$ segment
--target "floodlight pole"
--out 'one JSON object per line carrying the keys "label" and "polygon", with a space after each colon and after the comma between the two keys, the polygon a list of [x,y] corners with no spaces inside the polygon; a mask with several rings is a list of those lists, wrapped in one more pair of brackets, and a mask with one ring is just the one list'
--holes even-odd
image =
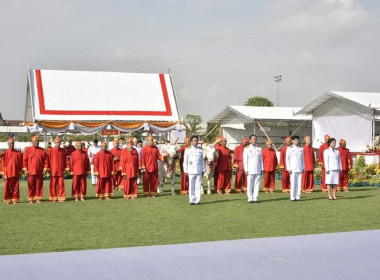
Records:
{"label": "floodlight pole", "polygon": [[276,75],[278,76],[274,76],[274,81],[277,83],[278,87],[278,108],[280,104],[279,93],[279,84],[281,80],[282,82],[282,75]]}

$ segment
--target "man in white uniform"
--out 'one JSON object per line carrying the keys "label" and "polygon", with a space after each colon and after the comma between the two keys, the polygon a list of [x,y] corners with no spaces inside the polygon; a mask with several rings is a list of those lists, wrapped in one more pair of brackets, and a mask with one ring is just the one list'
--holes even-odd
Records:
{"label": "man in white uniform", "polygon": [[97,153],[102,149],[100,148],[102,147],[98,146],[98,140],[94,138],[93,145],[88,148],[88,156],[90,161],[91,167],[91,172],[92,186],[95,186],[97,183],[97,176],[94,176],[94,158]]}
{"label": "man in white uniform", "polygon": [[244,170],[247,177],[247,195],[249,203],[258,203],[258,196],[260,185],[260,177],[262,173],[263,167],[262,153],[261,148],[256,146],[257,140],[257,135],[250,135],[250,145],[244,148],[243,155],[243,160]]}
{"label": "man in white uniform", "polygon": [[189,181],[189,199],[190,205],[199,205],[201,196],[201,183],[203,174],[205,171],[205,163],[203,153],[203,149],[197,146],[198,144],[198,136],[191,136],[191,145],[185,149],[184,157],[183,166],[184,173],[188,175]]}
{"label": "man in white uniform", "polygon": [[291,189],[290,192],[290,200],[295,201],[300,200],[301,189],[302,187],[301,182],[302,178],[302,174],[304,170],[304,159],[303,148],[298,146],[299,140],[299,136],[295,135],[291,137],[292,141],[292,146],[288,147],[286,151],[286,166],[290,176]]}

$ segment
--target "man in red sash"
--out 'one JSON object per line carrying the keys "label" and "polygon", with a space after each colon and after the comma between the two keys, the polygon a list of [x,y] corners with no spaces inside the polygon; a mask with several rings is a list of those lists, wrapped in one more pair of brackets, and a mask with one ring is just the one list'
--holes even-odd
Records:
{"label": "man in red sash", "polygon": [[223,189],[225,193],[226,194],[230,194],[231,190],[231,180],[232,174],[231,157],[229,148],[226,147],[226,138],[222,138],[221,143],[220,141],[221,145],[217,148],[218,153],[218,157],[216,162],[217,170],[218,168],[217,192],[218,194],[222,194]]}
{"label": "man in red sash", "polygon": [[36,202],[41,204],[43,197],[43,178],[46,173],[49,169],[49,163],[48,156],[44,148],[39,147],[39,141],[38,136],[32,136],[32,146],[27,148],[24,152],[23,157],[23,171],[27,174],[28,178],[28,202],[31,203]]}
{"label": "man in red sash", "polygon": [[276,152],[273,148],[273,144],[271,140],[267,140],[266,142],[266,146],[267,146],[262,152],[263,165],[264,169],[264,174],[263,191],[267,193],[270,192],[270,193],[274,193],[275,189],[275,173],[278,162],[276,154]]}
{"label": "man in red sash", "polygon": [[113,195],[112,180],[112,176],[114,163],[113,156],[111,152],[107,150],[109,144],[105,141],[102,141],[101,146],[101,150],[95,155],[94,160],[94,175],[98,178],[96,188],[96,196],[101,201],[103,197],[106,199],[110,199]]}
{"label": "man in red sash", "polygon": [[76,144],[77,150],[71,154],[70,165],[72,175],[73,173],[72,192],[72,197],[76,200],[74,201],[79,201],[79,197],[83,201],[85,200],[87,188],[87,175],[91,173],[91,168],[87,152],[83,151],[83,143],[78,140]]}
{"label": "man in red sash", "polygon": [[110,151],[113,155],[114,156],[113,161],[114,159],[114,167],[112,179],[112,185],[114,190],[120,190],[118,189],[122,188],[122,176],[120,166],[120,159],[122,151],[122,150],[119,146],[119,140],[118,138],[114,138],[113,143],[113,147]]}
{"label": "man in red sash", "polygon": [[240,193],[245,192],[247,188],[247,182],[246,175],[244,171],[243,160],[243,152],[245,147],[249,145],[249,141],[247,137],[243,137],[242,140],[241,144],[237,146],[234,150],[234,158],[233,162],[235,169],[236,167],[235,186],[235,192]]}
{"label": "man in red sash", "polygon": [[285,140],[285,145],[281,148],[280,153],[280,162],[279,167],[282,171],[282,192],[287,193],[285,192],[290,192],[290,176],[287,169],[286,164],[286,151],[289,146],[291,146],[291,139],[290,137],[286,137]]}
{"label": "man in red sash", "polygon": [[315,156],[314,149],[312,146],[312,144],[310,136],[305,136],[304,139],[305,141],[305,145],[303,146],[304,158],[304,168],[305,166],[304,172],[302,176],[302,191],[305,193],[311,193],[314,189],[314,176]]}
{"label": "man in red sash", "polygon": [[[57,137],[54,139],[55,147],[49,150],[48,154],[50,163],[50,169],[51,177],[49,195],[49,200],[53,202],[59,201],[60,202],[64,202],[66,198],[64,179],[64,173],[69,171],[68,163],[67,154],[65,149],[60,147],[61,143],[61,138]],[[57,190],[57,185],[58,187],[58,193]]]}
{"label": "man in red sash", "polygon": [[14,138],[8,138],[8,149],[1,154],[1,172],[0,172],[4,179],[5,184],[4,185],[4,203],[8,204],[12,203],[15,204],[19,203],[20,198],[19,189],[19,176],[21,172],[22,168],[22,156],[20,151],[14,149]]}
{"label": "man in red sash", "polygon": [[343,191],[347,192],[349,191],[348,187],[349,179],[349,172],[352,167],[353,163],[352,158],[350,154],[349,149],[346,148],[346,142],[344,139],[340,139],[339,144],[340,145],[338,149],[340,154],[342,169],[340,175],[339,181],[339,185],[337,187],[337,191],[340,192],[343,188]]}
{"label": "man in red sash", "polygon": [[188,174],[186,173],[184,173],[183,164],[184,159],[184,155],[186,148],[190,146],[190,139],[186,137],[184,140],[184,145],[179,149],[180,157],[179,164],[181,172],[181,187],[180,194],[187,195],[188,193]]}
{"label": "man in red sash", "polygon": [[325,176],[324,157],[324,151],[329,148],[329,145],[327,143],[330,138],[330,136],[326,134],[324,137],[324,139],[325,143],[320,146],[318,154],[318,162],[322,169],[321,170],[321,188],[322,192],[327,193],[327,186],[325,183]]}
{"label": "man in red sash", "polygon": [[120,160],[120,169],[124,178],[124,198],[129,199],[136,199],[138,194],[137,181],[138,176],[139,172],[139,156],[137,150],[133,146],[133,139],[129,137],[126,141],[126,147],[122,150]]}

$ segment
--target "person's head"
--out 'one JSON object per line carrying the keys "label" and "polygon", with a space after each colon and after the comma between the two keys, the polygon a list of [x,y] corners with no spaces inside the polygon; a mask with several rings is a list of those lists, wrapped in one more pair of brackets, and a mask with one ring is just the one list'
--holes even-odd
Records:
{"label": "person's head", "polygon": [[116,147],[114,148],[118,147],[119,143],[119,139],[118,138],[114,138],[113,143],[113,147]]}
{"label": "person's head", "polygon": [[101,144],[101,150],[106,151],[108,147],[108,143],[106,141],[102,141]]}
{"label": "person's head", "polygon": [[247,137],[243,137],[242,140],[242,144],[245,146],[249,145],[249,139]]}
{"label": "person's head", "polygon": [[287,137],[286,136],[285,141],[286,146],[290,146],[292,144],[292,140],[291,137]]}
{"label": "person's head", "polygon": [[332,148],[335,148],[336,144],[336,139],[334,138],[329,138],[327,142],[328,146]]}
{"label": "person's head", "polygon": [[187,146],[189,146],[191,143],[191,139],[187,137],[185,137],[184,141],[184,145]]}
{"label": "person's head", "polygon": [[141,147],[142,147],[143,143],[142,140],[138,140],[137,143],[138,146]]}
{"label": "person's head", "polygon": [[9,137],[11,138],[8,138],[8,145],[9,149],[13,150],[14,148],[14,142],[15,142],[13,137]]}
{"label": "person's head", "polygon": [[304,137],[304,140],[307,145],[311,145],[311,137],[307,135],[307,136]]}
{"label": "person's head", "polygon": [[69,145],[72,145],[73,140],[70,138],[68,140]]}
{"label": "person's head", "polygon": [[47,148],[51,148],[52,146],[52,145],[51,141],[48,141],[47,144]]}
{"label": "person's head", "polygon": [[150,146],[153,146],[154,144],[153,137],[152,136],[148,136],[146,139],[146,144]]}
{"label": "person's head", "polygon": [[32,138],[32,146],[37,147],[39,146],[39,139],[37,135],[34,135]]}
{"label": "person's head", "polygon": [[271,140],[267,140],[266,143],[267,148],[272,149],[273,145],[273,144]]}
{"label": "person's head", "polygon": [[134,143],[133,138],[130,137],[126,139],[126,146],[129,150],[130,149],[133,147]]}
{"label": "person's head", "polygon": [[158,145],[158,140],[155,138],[153,138],[153,145]]}
{"label": "person's head", "polygon": [[82,147],[85,148],[86,148],[86,146],[85,142],[82,142]]}
{"label": "person's head", "polygon": [[133,145],[135,145],[136,146],[138,142],[138,140],[135,136],[133,139]]}
{"label": "person's head", "polygon": [[340,139],[339,143],[340,147],[345,148],[346,146],[346,141],[344,139]]}
{"label": "person's head", "polygon": [[97,146],[98,145],[98,141],[99,140],[95,139],[93,141],[94,146]]}
{"label": "person's head", "polygon": [[227,141],[225,137],[222,137],[221,140],[220,144],[225,147],[227,143]]}
{"label": "person's head", "polygon": [[81,151],[83,148],[83,143],[81,141],[77,141],[75,145],[77,149],[77,150]]}
{"label": "person's head", "polygon": [[250,138],[250,142],[252,145],[256,145],[257,143],[257,136],[253,134],[251,134],[249,140]]}
{"label": "person's head", "polygon": [[197,147],[198,143],[198,137],[196,136],[192,136],[190,139],[191,145],[195,147]]}
{"label": "person's head", "polygon": [[299,136],[295,135],[294,134],[291,138],[292,144],[295,146],[297,146],[299,142]]}
{"label": "person's head", "polygon": [[328,141],[330,138],[330,137],[327,133],[324,137],[325,144],[326,143],[328,143]]}
{"label": "person's head", "polygon": [[60,137],[56,137],[54,140],[55,147],[60,147],[62,141]]}

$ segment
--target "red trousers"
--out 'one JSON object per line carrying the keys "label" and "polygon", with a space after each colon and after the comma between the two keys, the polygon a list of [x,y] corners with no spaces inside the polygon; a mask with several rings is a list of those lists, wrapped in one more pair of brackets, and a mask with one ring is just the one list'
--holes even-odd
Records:
{"label": "red trousers", "polygon": [[28,175],[28,201],[42,200],[43,198],[43,176],[42,174],[40,175]]}
{"label": "red trousers", "polygon": [[126,178],[124,181],[124,197],[127,198],[137,198],[138,191],[137,184],[137,177],[133,177],[131,178]]}
{"label": "red trousers", "polygon": [[285,192],[290,191],[290,176],[288,172],[288,171],[283,170],[282,173],[282,191]]}
{"label": "red trousers", "polygon": [[323,192],[327,192],[327,185],[325,183],[325,172],[326,172],[324,168],[322,168],[321,173],[321,189]]}
{"label": "red trousers", "polygon": [[314,190],[314,171],[304,171],[303,175],[302,176],[302,190],[305,192],[309,192]]}
{"label": "red trousers", "polygon": [[235,191],[238,192],[242,192],[242,188],[245,192],[247,188],[247,180],[246,175],[244,171],[245,170],[237,170],[235,180]]}
{"label": "red trousers", "polygon": [[[57,201],[57,199],[61,201],[65,201],[65,192],[64,177],[62,176],[51,176],[50,186],[49,193],[49,200],[53,201]],[[58,187],[58,197],[57,194],[57,185]]]}
{"label": "red trousers", "polygon": [[217,189],[218,182],[219,170],[218,172],[215,168],[214,173],[214,189]]}
{"label": "red trousers", "polygon": [[20,198],[19,189],[19,177],[11,177],[13,178],[8,178],[5,180],[4,187],[4,202],[6,203],[10,203],[11,201],[15,202],[19,202]]}
{"label": "red trousers", "polygon": [[85,198],[87,189],[87,175],[85,174],[81,175],[75,175],[73,176],[72,189],[72,197],[74,198],[78,198],[80,197]]}
{"label": "red trousers", "polygon": [[268,172],[264,172],[264,176],[263,189],[265,191],[274,191],[275,189],[275,171],[272,171]]}
{"label": "red trousers", "polygon": [[96,188],[96,197],[100,198],[107,197],[111,197],[113,196],[112,179],[111,177],[107,177],[103,178],[98,178]]}
{"label": "red trousers", "polygon": [[231,192],[231,183],[232,171],[230,170],[221,170],[223,171],[218,171],[217,189],[217,193],[222,193],[223,188],[226,194]]}
{"label": "red trousers", "polygon": [[181,173],[181,188],[180,193],[186,195],[188,194],[188,180],[189,182],[188,175],[185,173]]}
{"label": "red trousers", "polygon": [[117,187],[122,187],[123,183],[123,177],[121,173],[121,171],[119,171],[114,174],[113,173],[112,180],[112,184],[114,188]]}
{"label": "red trousers", "polygon": [[347,170],[342,170],[339,177],[339,185],[337,186],[337,190],[340,191],[343,187],[343,190],[348,190],[349,176],[349,171]]}
{"label": "red trousers", "polygon": [[158,174],[158,172],[144,172],[143,175],[143,194],[146,196],[152,195],[155,196],[157,195],[157,189],[159,181]]}

